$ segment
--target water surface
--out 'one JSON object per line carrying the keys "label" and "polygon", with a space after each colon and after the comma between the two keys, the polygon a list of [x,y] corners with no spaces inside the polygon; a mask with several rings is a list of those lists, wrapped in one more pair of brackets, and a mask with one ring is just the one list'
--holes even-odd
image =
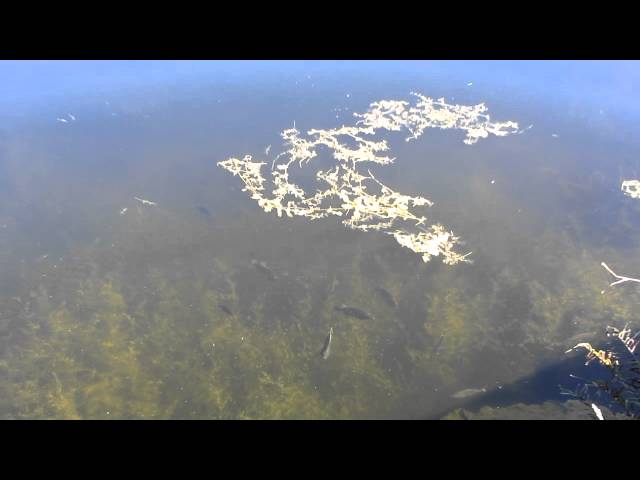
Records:
{"label": "water surface", "polygon": [[[605,325],[634,324],[638,292],[632,284],[605,290],[610,280],[600,261],[627,276],[639,272],[640,203],[621,194],[621,180],[640,177],[636,133],[638,107],[632,81],[640,72],[635,62],[45,62],[3,62],[0,138],[0,412],[1,418],[438,418],[461,406],[477,408],[565,401],[557,384],[570,388],[577,383],[568,374],[599,375],[579,354],[564,354],[577,335],[592,333],[594,345],[606,344]],[[352,115],[383,99],[412,101],[411,91],[465,106],[485,102],[494,121],[516,120],[524,132],[465,145],[462,131],[430,129],[412,143],[396,132],[387,134],[395,164],[371,169],[375,176],[398,192],[427,197],[436,204],[426,211],[430,222],[441,222],[460,236],[474,263],[449,266],[436,257],[427,263],[383,233],[348,230],[336,219],[281,218],[263,211],[243,190],[243,183],[216,164],[220,161],[249,154],[261,159],[271,144],[271,157],[283,149],[280,132],[295,125],[300,131],[336,128],[354,123]],[[371,318],[356,318],[334,309],[343,304],[364,310]],[[456,392],[470,388],[487,390],[469,398],[451,398]],[[334,329],[329,357],[322,359],[321,350],[330,329]]]}

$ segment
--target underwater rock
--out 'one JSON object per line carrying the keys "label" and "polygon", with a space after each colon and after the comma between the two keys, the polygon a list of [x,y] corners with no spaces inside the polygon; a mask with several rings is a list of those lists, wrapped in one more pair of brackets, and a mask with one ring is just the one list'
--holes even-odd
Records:
{"label": "underwater rock", "polygon": [[[464,419],[473,420],[595,420],[596,416],[591,407],[578,400],[570,400],[565,402],[549,401],[539,404],[525,404],[519,403],[504,407],[494,407],[486,406],[474,412],[463,409],[456,409],[441,419],[458,420]],[[629,418],[619,414],[614,414],[605,407],[601,407],[604,418],[608,420],[624,420]]]}

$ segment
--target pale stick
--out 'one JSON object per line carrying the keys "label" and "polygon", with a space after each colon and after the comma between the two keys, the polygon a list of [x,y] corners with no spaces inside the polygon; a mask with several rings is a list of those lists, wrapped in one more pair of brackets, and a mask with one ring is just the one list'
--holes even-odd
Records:
{"label": "pale stick", "polygon": [[[610,283],[610,287],[626,282],[635,282],[640,283],[640,279],[633,278],[624,276],[618,275],[614,272],[603,262],[601,262],[601,266],[607,270],[612,276],[618,279],[617,281]],[[603,291],[600,293],[604,293],[604,289]]]}

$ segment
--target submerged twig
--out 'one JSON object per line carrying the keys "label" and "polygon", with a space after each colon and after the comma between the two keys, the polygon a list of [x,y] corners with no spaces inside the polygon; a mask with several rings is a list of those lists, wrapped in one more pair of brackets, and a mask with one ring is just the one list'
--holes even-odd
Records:
{"label": "submerged twig", "polygon": [[[633,282],[640,283],[640,279],[618,275],[612,269],[608,267],[606,263],[602,262],[601,261],[601,266],[607,270],[610,274],[618,280],[609,284],[609,288],[619,284],[627,282]],[[604,293],[604,289],[603,291],[600,293]]]}
{"label": "submerged twig", "polygon": [[604,420],[604,418],[601,409],[597,407],[593,402],[591,405],[595,413],[597,418],[600,420]]}

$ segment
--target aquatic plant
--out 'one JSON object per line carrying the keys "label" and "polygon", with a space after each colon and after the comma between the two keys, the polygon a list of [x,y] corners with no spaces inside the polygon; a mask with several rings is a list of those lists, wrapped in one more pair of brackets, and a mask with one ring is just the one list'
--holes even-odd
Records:
{"label": "aquatic plant", "polygon": [[[359,119],[354,125],[331,129],[310,129],[305,139],[296,128],[287,129],[280,133],[288,148],[273,159],[271,175],[273,184],[270,198],[264,194],[266,179],[262,174],[262,167],[267,163],[254,161],[251,155],[223,160],[217,164],[239,178],[246,184],[244,188],[265,212],[275,211],[278,216],[302,216],[313,220],[330,216],[343,217],[342,223],[349,228],[364,231],[379,231],[392,236],[401,245],[421,255],[425,263],[433,257],[442,255],[444,263],[451,264],[467,261],[467,256],[453,251],[459,239],[441,224],[426,226],[426,216],[413,212],[413,207],[432,206],[433,202],[424,197],[404,195],[381,183],[368,169],[365,173],[358,168],[359,164],[367,162],[384,166],[393,163],[395,159],[381,154],[389,150],[388,141],[371,139],[379,130],[394,131],[407,130],[410,134],[405,141],[419,138],[426,128],[458,129],[466,132],[465,144],[471,145],[490,135],[503,136],[519,131],[516,122],[492,122],[484,104],[469,106],[447,104],[443,98],[436,100],[414,93],[418,100],[413,107],[406,101],[384,100],[372,103],[367,112],[353,115]],[[296,162],[300,168],[318,156],[321,147],[329,150],[337,165],[328,171],[316,171],[316,178],[324,187],[311,195],[290,179],[289,168]]]}
{"label": "aquatic plant", "polygon": [[[367,418],[384,416],[397,396],[398,388],[382,364],[377,340],[388,328],[388,319],[376,316],[370,323],[342,317],[337,323],[333,306],[344,298],[342,289],[333,289],[334,277],[310,277],[291,279],[282,274],[277,281],[255,275],[252,265],[234,268],[218,259],[214,271],[192,272],[176,257],[163,261],[140,258],[135,269],[128,269],[126,262],[113,264],[103,272],[92,263],[100,250],[93,247],[77,254],[70,263],[57,265],[67,279],[73,271],[73,281],[53,298],[43,286],[41,296],[49,302],[42,314],[42,325],[34,323],[23,344],[14,346],[0,362],[2,418],[210,418],[214,419],[257,418]],[[365,302],[370,290],[355,269],[346,266],[340,276],[356,302]],[[330,325],[334,327],[336,337],[330,358],[323,360],[319,350]],[[219,308],[219,304],[229,305],[231,315]],[[48,282],[57,283],[57,277],[46,277]],[[90,267],[79,271],[78,264]]]}
{"label": "aquatic plant", "polygon": [[[586,403],[590,403],[598,419],[604,419],[599,408],[591,399],[591,392],[595,391],[598,395],[607,397],[605,401],[616,404],[623,408],[626,415],[635,419],[640,418],[640,361],[636,352],[640,337],[640,331],[634,333],[628,323],[621,329],[611,326],[607,326],[607,336],[617,340],[612,349],[597,349],[587,342],[580,342],[565,353],[578,349],[583,349],[587,351],[586,364],[596,360],[610,371],[610,378],[606,380],[595,380],[581,385],[573,391],[563,389],[565,394],[576,396]],[[620,275],[614,272],[605,262],[601,262],[601,266],[616,280],[609,284],[609,288],[629,282],[634,283],[640,283],[639,279]],[[625,195],[635,198],[640,198],[640,180],[623,181],[621,188]],[[605,289],[600,292],[604,295]],[[616,348],[620,346],[624,349]]]}
{"label": "aquatic plant", "polygon": [[[587,404],[591,403],[597,413],[597,406],[592,398],[594,394],[598,397],[597,403],[605,402],[611,404],[616,404],[621,407],[626,415],[635,419],[640,418],[640,360],[637,355],[636,350],[640,336],[640,330],[634,334],[627,324],[622,330],[611,326],[607,326],[607,335],[614,338],[618,341],[611,350],[594,348],[590,343],[580,343],[568,351],[581,348],[587,350],[587,364],[595,360],[608,369],[611,376],[607,379],[601,379],[585,383],[581,385],[573,391],[563,389],[563,393],[577,397]],[[622,351],[615,346],[620,346],[624,347]]]}

